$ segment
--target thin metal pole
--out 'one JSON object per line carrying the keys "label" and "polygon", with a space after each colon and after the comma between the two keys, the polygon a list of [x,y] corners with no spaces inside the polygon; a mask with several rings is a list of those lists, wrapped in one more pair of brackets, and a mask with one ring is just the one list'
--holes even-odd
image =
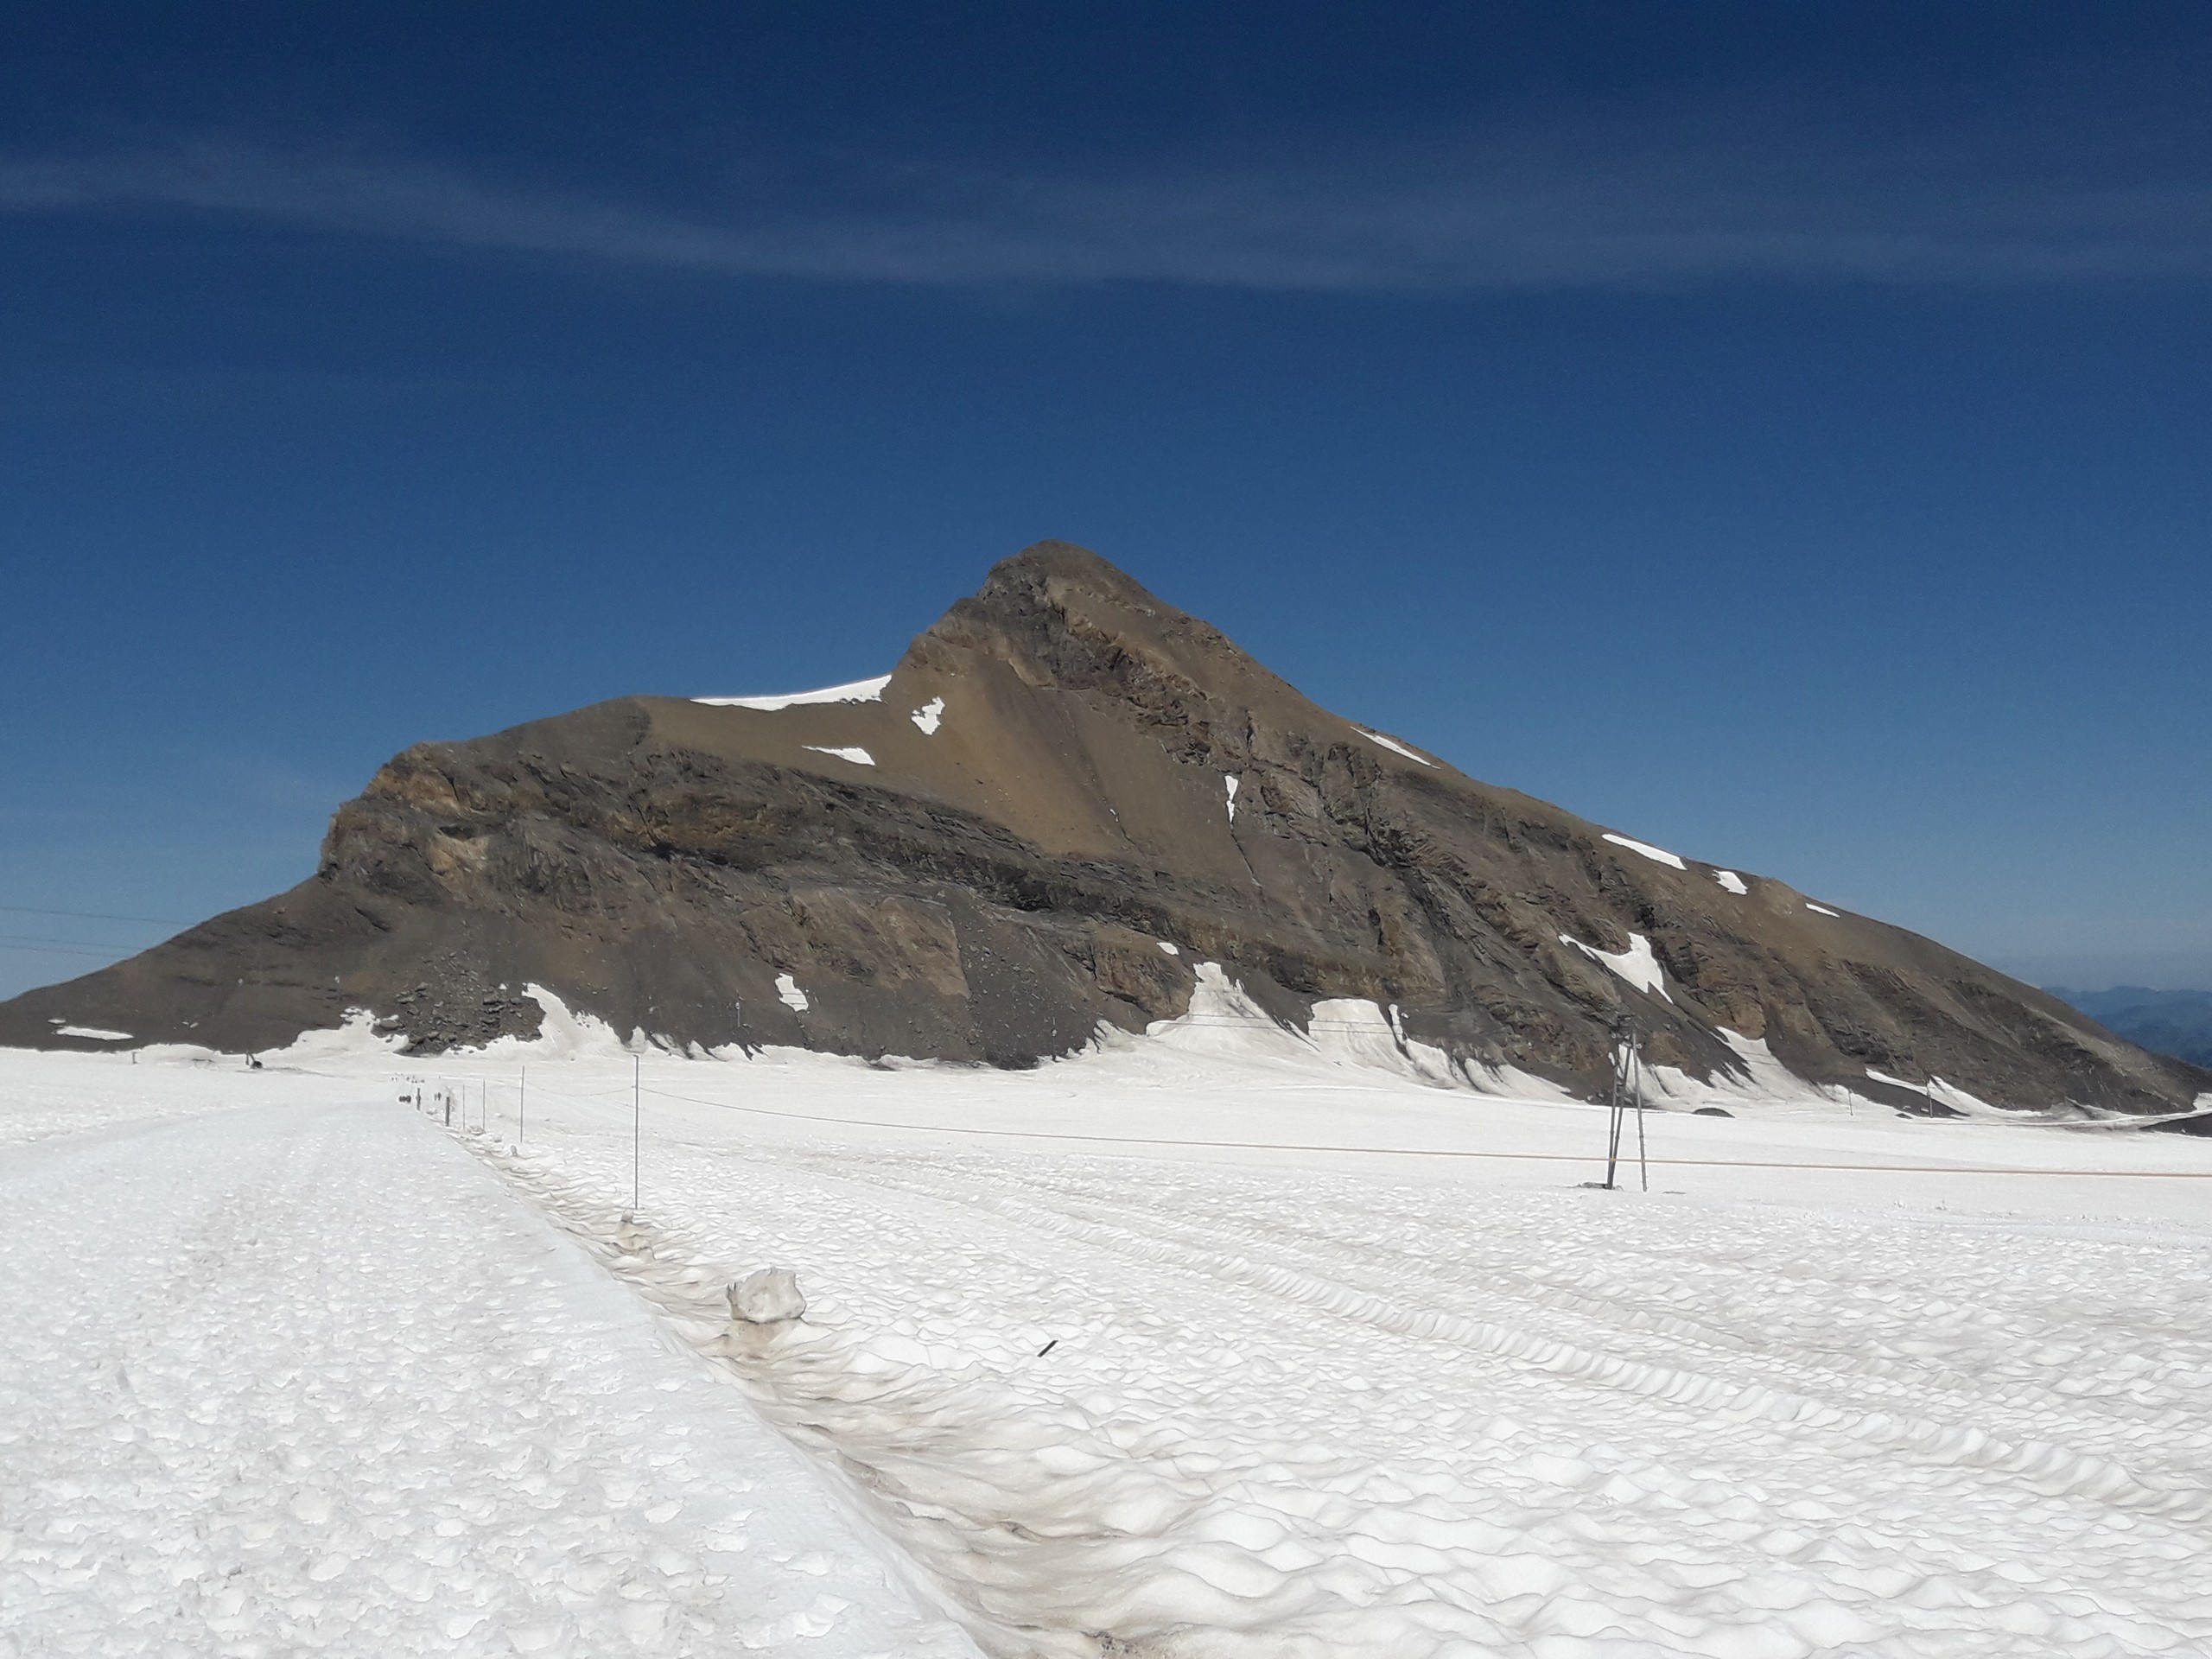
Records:
{"label": "thin metal pole", "polygon": [[1630,1061],[1630,1084],[1637,1129],[1637,1148],[1642,1192],[1649,1192],[1649,1173],[1645,1133],[1645,1109],[1641,1091],[1641,1067],[1640,1039],[1632,1036]]}
{"label": "thin metal pole", "polygon": [[[1609,1043],[1610,1078],[1608,1101],[1608,1130],[1605,1179],[1604,1184],[1605,1190],[1615,1190],[1617,1184],[1617,1168],[1622,1131],[1621,1055],[1618,1047]],[[1616,1027],[1608,1034],[1618,1039],[1621,1034]]]}
{"label": "thin metal pole", "polygon": [[633,1187],[632,1213],[634,1217],[639,1208],[639,1177],[641,1166],[641,1071],[642,1058],[641,1054],[633,1055]]}

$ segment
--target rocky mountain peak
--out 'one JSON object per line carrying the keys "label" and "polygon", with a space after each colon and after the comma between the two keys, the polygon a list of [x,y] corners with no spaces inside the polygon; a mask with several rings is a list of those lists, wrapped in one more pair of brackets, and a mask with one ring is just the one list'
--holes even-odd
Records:
{"label": "rocky mountain peak", "polygon": [[362,1011],[421,1049],[536,1029],[535,984],[616,1025],[680,1044],[791,1044],[839,1052],[1024,1064],[1189,1011],[1205,965],[1293,1033],[1361,1007],[1440,1082],[1488,1088],[1511,1071],[1592,1095],[1604,1089],[1617,1022],[1633,1018],[1653,1059],[1686,1078],[1793,1077],[1792,1088],[1845,1087],[1913,1113],[1968,1100],[2056,1113],[2185,1108],[2212,1077],[2134,1048],[2051,998],[1908,932],[1808,899],[1784,882],[1700,863],[1487,783],[1312,703],[1207,623],[1170,606],[1088,549],[1044,541],[1006,560],[916,639],[887,681],[793,699],[627,697],[463,743],[416,745],[335,815],[317,875],[277,899],[219,917],[124,964],[0,1005],[0,1041],[65,1046],[64,1027],[260,1049]]}

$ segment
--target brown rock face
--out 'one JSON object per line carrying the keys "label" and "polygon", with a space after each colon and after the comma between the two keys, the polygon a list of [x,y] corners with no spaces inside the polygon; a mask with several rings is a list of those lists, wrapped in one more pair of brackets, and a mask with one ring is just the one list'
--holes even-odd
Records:
{"label": "brown rock face", "polygon": [[[2187,1106],[2212,1075],[2139,1051],[2049,997],[1910,933],[1858,916],[1821,913],[1782,882],[1655,861],[1552,805],[1467,778],[1316,707],[1204,622],[1169,607],[1086,550],[1045,542],[1006,562],[910,646],[879,698],[758,709],[655,696],[626,697],[465,743],[416,746],[390,762],[334,819],[316,876],[278,898],[217,918],[125,963],[0,1004],[0,1043],[60,1046],[56,1020],[242,1051],[275,1046],[364,1007],[426,1051],[536,1030],[540,1011],[522,988],[541,983],[581,1010],[683,1044],[768,1043],[1017,1065],[1081,1046],[1101,1020],[1133,1029],[1187,1007],[1197,962],[1217,961],[1277,1017],[1299,1024],[1319,998],[1358,996],[1401,1007],[1405,1030],[1470,1068],[1510,1064],[1594,1092],[1605,1077],[1611,1021],[1632,1013],[1656,1059],[1706,1075],[1738,1067],[1718,1027],[1762,1039],[1798,1074],[1922,1105],[1922,1096],[1866,1082],[1868,1067],[1914,1082],[1933,1076],[2024,1110],[2074,1102],[2154,1113]],[[1648,990],[1591,955],[1643,952],[1664,975]]]}

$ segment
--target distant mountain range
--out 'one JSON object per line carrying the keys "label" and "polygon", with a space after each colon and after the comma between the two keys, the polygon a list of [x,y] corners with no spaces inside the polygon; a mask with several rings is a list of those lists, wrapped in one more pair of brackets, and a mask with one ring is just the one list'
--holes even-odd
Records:
{"label": "distant mountain range", "polygon": [[2212,991],[2196,989],[2162,990],[2134,986],[2122,986],[2096,992],[2050,986],[2050,993],[2106,1026],[2108,1029],[2147,1050],[2179,1058],[2202,1066],[2212,1066]]}
{"label": "distant mountain range", "polygon": [[1413,745],[1319,708],[1227,639],[1081,547],[1045,542],[1006,562],[916,639],[887,677],[797,696],[627,696],[467,742],[420,744],[395,758],[334,818],[316,875],[286,893],[212,919],[124,963],[0,1004],[0,1044],[82,1049],[162,1041],[253,1052],[361,1016],[417,1054],[541,1029],[540,988],[626,1032],[704,1049],[740,1043],[1020,1066],[1189,1012],[1205,976],[1224,976],[1286,1027],[1338,1031],[1372,1014],[1405,1056],[1417,1045],[1477,1089],[1516,1072],[1602,1096],[1624,1020],[1642,1028],[1647,1060],[1700,1078],[1747,1078],[1767,1064],[1924,1116],[1970,1098],[2024,1111],[2177,1114],[2212,1090],[2212,1072],[2135,1047],[2055,998],[1904,930],[1818,902],[1779,880],[1689,859],[1464,774]]}

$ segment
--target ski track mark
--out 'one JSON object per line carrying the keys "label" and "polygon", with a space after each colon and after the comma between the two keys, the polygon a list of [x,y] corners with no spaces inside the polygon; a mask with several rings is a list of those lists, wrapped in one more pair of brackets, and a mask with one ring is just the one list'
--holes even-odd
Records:
{"label": "ski track mark", "polygon": [[2212,1515],[2212,1492],[2200,1487],[2162,1488],[2113,1463],[2041,1442],[2012,1445],[1972,1427],[1943,1424],[1908,1412],[1856,1411],[1769,1385],[1737,1383],[1676,1365],[1635,1361],[1499,1324],[1405,1303],[1404,1300],[1182,1237],[1156,1218],[1143,1235],[1072,1209],[1058,1212],[991,1193],[971,1201],[1029,1228],[1080,1238],[1132,1257],[1207,1278],[1249,1286],[1343,1318],[1402,1335],[1472,1347],[1599,1386],[1650,1395],[1695,1408],[1831,1430],[1941,1462],[2022,1476],[2034,1489],[2054,1496],[2078,1493],[2112,1505],[2196,1522]]}

